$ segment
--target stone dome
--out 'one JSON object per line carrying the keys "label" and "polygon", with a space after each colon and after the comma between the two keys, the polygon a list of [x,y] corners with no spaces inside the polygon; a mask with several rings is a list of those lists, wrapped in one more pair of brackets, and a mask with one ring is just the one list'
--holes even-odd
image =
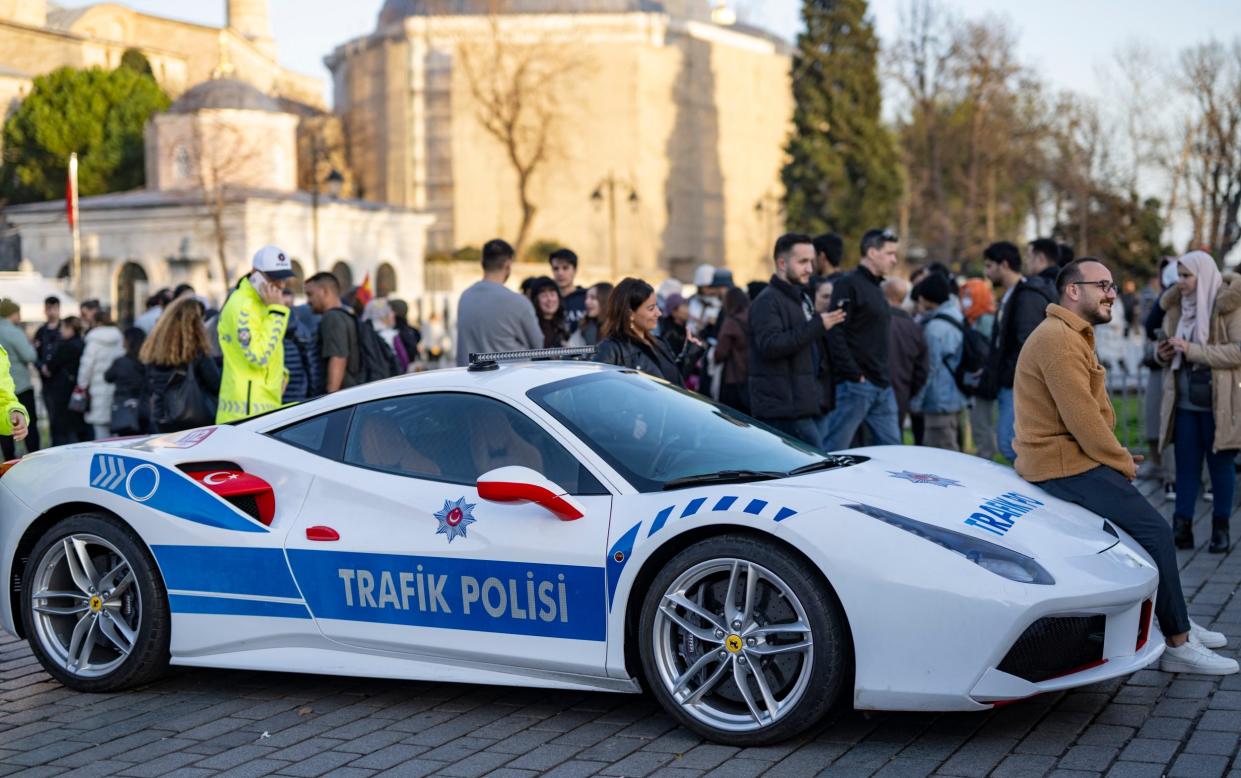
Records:
{"label": "stone dome", "polygon": [[277,100],[263,93],[253,86],[237,79],[229,78],[221,78],[207,81],[199,84],[190,89],[173,102],[169,109],[169,113],[195,113],[203,110],[220,109],[247,110],[280,113],[284,112]]}
{"label": "stone dome", "polygon": [[492,0],[385,0],[378,19],[378,27],[383,28],[412,16],[449,15],[486,15],[498,11],[504,14],[668,12],[671,6],[679,3],[662,0],[509,0],[499,4]]}

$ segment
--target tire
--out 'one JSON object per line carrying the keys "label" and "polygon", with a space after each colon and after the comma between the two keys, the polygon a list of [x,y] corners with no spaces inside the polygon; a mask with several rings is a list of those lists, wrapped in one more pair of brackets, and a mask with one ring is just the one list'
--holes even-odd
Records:
{"label": "tire", "polygon": [[[723,535],[694,544],[674,556],[654,578],[642,604],[638,635],[642,665],[647,686],[665,709],[684,726],[709,740],[736,746],[769,745],[793,737],[819,722],[841,696],[849,671],[850,646],[843,611],[832,589],[809,563],[777,545],[749,536]],[[754,593],[747,604],[747,587],[753,575]],[[729,587],[734,589],[733,608],[727,608]]]}
{"label": "tire", "polygon": [[169,662],[170,618],[166,591],[149,550],[130,529],[111,517],[86,512],[60,521],[45,533],[34,546],[22,580],[22,619],[31,648],[47,672],[67,687],[84,692],[111,692],[151,682],[165,671]]}

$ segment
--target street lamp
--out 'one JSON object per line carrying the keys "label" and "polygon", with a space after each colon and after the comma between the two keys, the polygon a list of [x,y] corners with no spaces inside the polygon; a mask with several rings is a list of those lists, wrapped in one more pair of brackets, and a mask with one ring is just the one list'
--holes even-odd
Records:
{"label": "street lamp", "polygon": [[597,184],[589,199],[597,206],[602,205],[607,199],[609,226],[609,259],[610,277],[617,278],[618,245],[617,228],[617,187],[629,188],[629,193],[626,199],[632,211],[636,210],[639,203],[639,197],[633,184],[626,179],[620,179],[610,170],[608,175]]}
{"label": "street lamp", "polygon": [[[314,272],[320,272],[319,223],[318,214],[321,183],[316,176],[314,180],[314,185],[312,191],[312,248]],[[334,199],[339,196],[345,177],[333,167],[322,183],[326,184],[328,197]]]}

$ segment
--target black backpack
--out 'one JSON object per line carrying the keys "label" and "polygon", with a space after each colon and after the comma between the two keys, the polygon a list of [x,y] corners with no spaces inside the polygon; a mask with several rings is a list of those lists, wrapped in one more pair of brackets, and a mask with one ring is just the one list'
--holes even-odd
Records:
{"label": "black backpack", "polygon": [[[988,366],[990,351],[990,341],[978,330],[945,314],[937,314],[930,320],[939,320],[947,322],[961,331],[963,336],[961,357],[956,369],[952,371],[955,382],[959,390],[967,396],[979,395],[984,382],[984,374]],[[943,361],[947,368],[949,356],[945,354]]]}
{"label": "black backpack", "polygon": [[391,347],[378,333],[369,321],[363,321],[355,316],[360,366],[360,383],[366,383],[391,377],[400,374],[400,368],[394,352]]}

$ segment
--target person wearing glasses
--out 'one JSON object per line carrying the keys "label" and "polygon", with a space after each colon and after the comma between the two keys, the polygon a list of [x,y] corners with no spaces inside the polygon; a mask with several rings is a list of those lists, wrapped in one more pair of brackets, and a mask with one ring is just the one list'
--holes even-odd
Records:
{"label": "person wearing glasses", "polygon": [[891,309],[879,284],[895,269],[898,259],[898,236],[889,229],[873,229],[864,233],[860,246],[861,258],[858,268],[835,283],[832,298],[832,311],[844,311],[847,316],[843,325],[827,338],[832,373],[836,381],[835,408],[826,419],[822,447],[829,452],[849,448],[860,427],[865,424],[875,445],[896,445],[901,443],[896,396],[891,384],[888,358]]}
{"label": "person wearing glasses", "polygon": [[1211,255],[1195,250],[1177,260],[1177,283],[1163,294],[1159,304],[1166,311],[1163,330],[1174,335],[1157,341],[1157,361],[1170,369],[1163,371],[1160,435],[1162,446],[1175,442],[1176,494],[1173,524],[1176,547],[1193,549],[1192,524],[1204,458],[1214,491],[1212,532],[1208,549],[1212,553],[1226,553],[1230,548],[1229,523],[1236,478],[1233,462],[1241,445],[1241,425],[1233,411],[1241,404],[1241,295],[1241,276],[1232,273],[1222,275]]}
{"label": "person wearing glasses", "polygon": [[1207,630],[1190,620],[1182,589],[1171,527],[1132,484],[1140,458],[1125,449],[1114,434],[1115,415],[1106,386],[1106,371],[1096,356],[1093,326],[1109,323],[1119,290],[1108,268],[1098,259],[1086,257],[1069,262],[1058,274],[1056,287],[1060,303],[1047,305],[1047,316],[1031,335],[1018,357],[1014,387],[1016,411],[1016,472],[1055,497],[1079,505],[1124,529],[1150,554],[1160,574],[1154,609],[1168,646],[1160,662],[1162,671],[1222,675],[1238,673],[1238,662],[1209,650],[1227,645],[1225,635]]}

